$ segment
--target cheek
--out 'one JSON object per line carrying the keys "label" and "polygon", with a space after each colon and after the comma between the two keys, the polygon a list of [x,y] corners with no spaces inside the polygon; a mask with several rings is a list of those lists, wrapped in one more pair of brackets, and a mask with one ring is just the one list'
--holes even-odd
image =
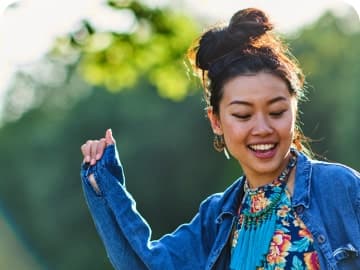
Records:
{"label": "cheek", "polygon": [[284,136],[293,136],[293,134],[295,130],[295,118],[294,116],[289,114],[290,115],[286,118],[280,123],[279,124],[279,129]]}
{"label": "cheek", "polygon": [[235,133],[238,128],[238,124],[234,118],[233,116],[227,114],[223,114],[221,118],[221,125],[224,132],[225,133]]}
{"label": "cheek", "polygon": [[233,118],[225,118],[223,122],[223,126],[224,137],[227,144],[231,144],[235,142],[237,144],[240,142],[245,140],[247,135],[249,134],[250,126],[250,125],[245,123],[241,123],[235,119]]}
{"label": "cheek", "polygon": [[295,129],[296,124],[296,120],[297,116],[296,118],[296,112],[294,112],[291,117],[291,121],[290,119],[291,123],[291,127],[293,132]]}

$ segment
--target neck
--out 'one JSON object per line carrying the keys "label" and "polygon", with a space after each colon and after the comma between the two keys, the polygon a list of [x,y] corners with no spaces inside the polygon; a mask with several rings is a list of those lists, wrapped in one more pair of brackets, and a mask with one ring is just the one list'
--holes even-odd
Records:
{"label": "neck", "polygon": [[244,172],[246,176],[247,181],[250,188],[256,188],[272,183],[281,173],[287,166],[291,156],[291,154],[290,154],[286,156],[281,164],[277,170],[267,173],[245,172],[247,171]]}
{"label": "neck", "polygon": [[[272,183],[276,178],[278,175],[274,177],[273,175],[269,176],[263,175],[251,176],[247,176],[246,174],[246,177],[248,184],[250,188],[256,188]],[[280,175],[280,172],[279,173]]]}

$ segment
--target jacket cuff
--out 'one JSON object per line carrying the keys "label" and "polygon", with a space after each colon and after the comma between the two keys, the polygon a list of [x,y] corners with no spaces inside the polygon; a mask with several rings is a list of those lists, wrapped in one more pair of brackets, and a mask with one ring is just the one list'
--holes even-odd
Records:
{"label": "jacket cuff", "polygon": [[[122,167],[117,150],[116,145],[114,144],[106,147],[103,154],[102,159],[98,160],[96,164],[91,166],[89,163],[81,163],[81,170],[80,174],[82,179],[93,189],[98,196],[102,196],[110,188],[113,183],[106,183],[112,180],[100,177],[99,172],[104,168],[108,170],[117,180],[121,185],[125,186],[125,178]],[[92,186],[89,181],[89,177],[92,173],[95,178],[97,184],[99,188],[99,191],[94,190]]]}

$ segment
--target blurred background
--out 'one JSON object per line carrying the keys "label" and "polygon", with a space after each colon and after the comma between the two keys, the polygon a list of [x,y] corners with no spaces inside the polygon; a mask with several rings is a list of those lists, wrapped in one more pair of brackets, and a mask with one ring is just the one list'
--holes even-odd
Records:
{"label": "blurred background", "polygon": [[236,10],[247,7],[260,7],[269,14],[278,30],[289,44],[307,76],[308,101],[301,104],[303,131],[313,140],[312,148],[319,158],[344,163],[358,170],[360,166],[357,142],[360,135],[359,114],[360,86],[360,29],[359,16],[351,2],[325,0],[321,1],[255,1],[191,1],[79,0],[75,1],[37,0],[0,0],[0,163],[2,177],[0,183],[0,269],[68,269],[112,269],[88,212],[81,189],[79,173],[81,159],[80,146],[88,139],[101,138],[108,127],[112,128],[125,169],[128,188],[136,199],[138,208],[152,226],[154,239],[173,230],[181,223],[189,221],[196,212],[199,204],[209,194],[222,191],[242,173],[234,159],[229,160],[212,149],[212,133],[204,112],[205,107],[199,82],[192,77],[184,64],[186,50],[195,38],[209,25],[228,20]]}

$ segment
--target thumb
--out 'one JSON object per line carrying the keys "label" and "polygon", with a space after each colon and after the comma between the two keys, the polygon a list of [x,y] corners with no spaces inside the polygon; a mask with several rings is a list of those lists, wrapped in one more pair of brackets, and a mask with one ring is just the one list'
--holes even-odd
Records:
{"label": "thumb", "polygon": [[106,131],[105,138],[106,145],[110,145],[115,144],[115,139],[113,138],[112,131],[111,129],[107,129]]}

